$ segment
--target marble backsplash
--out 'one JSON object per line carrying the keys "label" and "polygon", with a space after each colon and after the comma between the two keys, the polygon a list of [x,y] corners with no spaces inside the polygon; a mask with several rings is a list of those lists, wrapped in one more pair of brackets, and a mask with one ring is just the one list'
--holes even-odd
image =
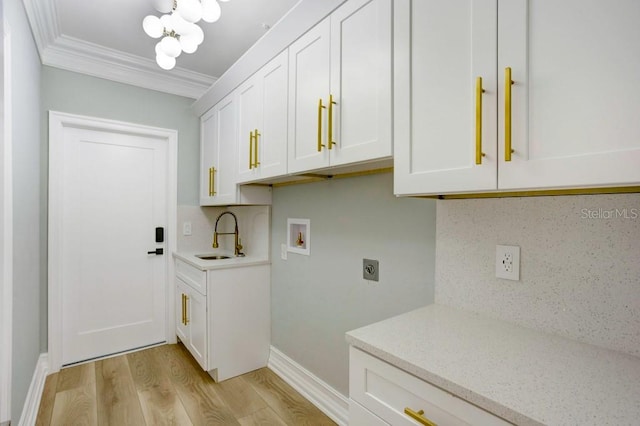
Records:
{"label": "marble backsplash", "polygon": [[[485,314],[496,318],[608,348],[640,356],[640,194],[620,194],[616,195],[597,195],[437,201],[437,215],[435,299],[437,303]],[[495,278],[495,249],[497,244],[521,246],[520,282]]]}

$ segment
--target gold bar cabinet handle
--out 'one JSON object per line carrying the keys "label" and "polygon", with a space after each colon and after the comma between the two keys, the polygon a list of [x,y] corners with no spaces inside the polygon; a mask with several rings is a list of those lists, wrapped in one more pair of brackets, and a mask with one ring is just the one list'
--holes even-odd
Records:
{"label": "gold bar cabinet handle", "polygon": [[476,136],[475,140],[476,146],[475,161],[476,165],[482,164],[482,157],[486,156],[482,151],[482,96],[485,91],[482,87],[482,77],[477,77],[476,80]]}
{"label": "gold bar cabinet handle", "polygon": [[189,323],[188,310],[188,302],[189,298],[188,295],[185,295],[185,306],[184,313],[185,321],[185,325],[188,325]]}
{"label": "gold bar cabinet handle", "polygon": [[213,168],[209,168],[209,192],[208,192],[210,197],[213,196]]}
{"label": "gold bar cabinet handle", "polygon": [[258,139],[261,134],[258,131],[258,129],[255,129],[254,134],[254,141],[255,145],[254,152],[254,159],[255,159],[254,163],[254,167],[258,168],[257,167],[261,164],[260,163],[258,160]]}
{"label": "gold bar cabinet handle", "polygon": [[253,144],[254,136],[253,132],[254,131],[250,132],[249,147],[249,170],[250,170],[254,167],[253,160]]}
{"label": "gold bar cabinet handle", "polygon": [[322,109],[327,108],[322,104],[322,100],[320,97],[318,107],[318,126],[317,147],[317,152],[321,152],[323,147],[325,146],[322,142]]}
{"label": "gold bar cabinet handle", "polygon": [[328,149],[331,150],[332,146],[336,144],[333,140],[333,105],[334,105],[338,104],[334,101],[333,95],[330,94],[328,109]]}
{"label": "gold bar cabinet handle", "polygon": [[436,424],[425,417],[424,416],[424,410],[414,411],[407,407],[404,409],[404,413],[408,415],[410,417],[417,421],[421,424],[427,426],[437,426]]}
{"label": "gold bar cabinet handle", "polygon": [[181,321],[184,326],[185,322],[185,297],[184,293],[182,294],[181,295],[181,304],[182,302],[181,309],[181,314],[182,316]]}
{"label": "gold bar cabinet handle", "polygon": [[215,175],[216,171],[215,167],[212,167],[211,170],[211,191],[210,196],[214,196],[216,195],[215,186]]}
{"label": "gold bar cabinet handle", "polygon": [[511,67],[506,67],[505,70],[505,136],[505,161],[507,162],[511,161],[511,155],[514,151],[512,148],[512,95],[511,86],[515,83],[512,79],[511,72],[512,72]]}

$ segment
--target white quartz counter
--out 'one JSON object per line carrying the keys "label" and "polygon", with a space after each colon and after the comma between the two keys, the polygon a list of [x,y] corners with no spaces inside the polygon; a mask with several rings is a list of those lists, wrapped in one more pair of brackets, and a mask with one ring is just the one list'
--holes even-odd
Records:
{"label": "white quartz counter", "polygon": [[586,344],[441,305],[430,305],[423,308],[349,332],[346,337],[348,343],[466,400],[515,424],[530,425],[640,425],[640,358]]}
{"label": "white quartz counter", "polygon": [[228,259],[207,260],[196,257],[196,255],[205,254],[214,254],[214,251],[199,251],[197,252],[174,252],[173,254],[174,258],[179,259],[203,271],[209,270],[235,268],[248,266],[270,264],[269,259],[265,258],[252,256],[238,257],[234,257],[233,253],[229,253],[220,251],[215,252],[216,255],[226,255],[231,257]]}

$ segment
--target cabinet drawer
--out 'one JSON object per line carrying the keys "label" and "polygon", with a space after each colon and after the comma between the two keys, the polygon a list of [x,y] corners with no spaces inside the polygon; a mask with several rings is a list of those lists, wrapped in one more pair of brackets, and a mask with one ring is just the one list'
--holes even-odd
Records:
{"label": "cabinet drawer", "polygon": [[416,412],[424,409],[424,416],[437,425],[458,426],[468,425],[481,426],[508,425],[511,424],[457,397],[411,375],[358,349],[350,347],[350,397],[384,421],[394,425],[414,426],[420,423],[412,419],[404,412],[405,408],[409,408]]}
{"label": "cabinet drawer", "polygon": [[195,267],[187,263],[180,260],[176,259],[176,263],[175,270],[176,276],[182,280],[191,287],[203,295],[206,295],[206,272],[202,271]]}
{"label": "cabinet drawer", "polygon": [[352,399],[349,399],[349,426],[389,426],[389,424],[385,422],[381,419],[363,407]]}

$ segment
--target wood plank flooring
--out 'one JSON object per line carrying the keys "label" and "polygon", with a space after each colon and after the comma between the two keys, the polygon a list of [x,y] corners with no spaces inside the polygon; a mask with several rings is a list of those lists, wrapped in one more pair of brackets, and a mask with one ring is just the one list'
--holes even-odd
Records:
{"label": "wood plank flooring", "polygon": [[47,377],[36,423],[37,426],[81,425],[86,426],[129,425],[133,426],[180,425],[240,425],[244,426],[265,425],[311,425],[315,426],[336,425],[328,417],[267,368],[262,369],[216,384],[207,373],[203,371],[183,345],[166,345],[64,369]]}

